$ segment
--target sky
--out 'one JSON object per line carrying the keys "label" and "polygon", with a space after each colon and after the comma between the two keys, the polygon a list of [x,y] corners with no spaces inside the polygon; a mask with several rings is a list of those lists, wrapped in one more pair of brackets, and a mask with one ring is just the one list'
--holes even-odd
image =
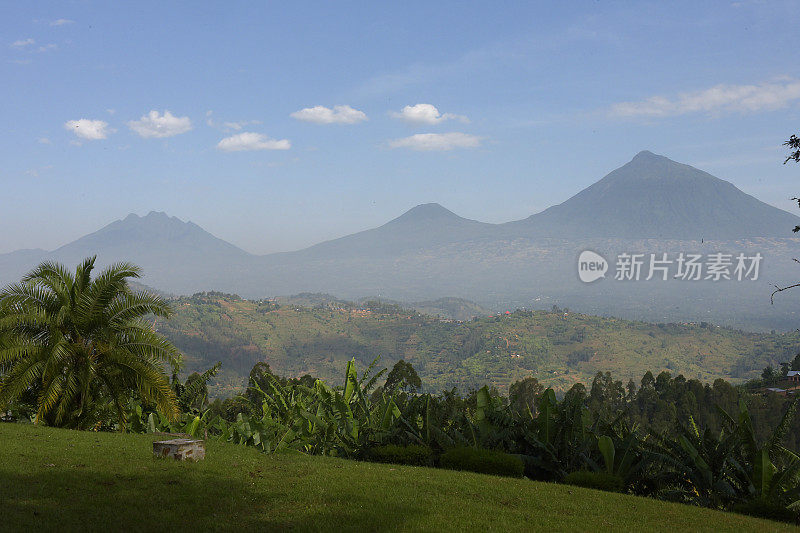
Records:
{"label": "sky", "polygon": [[87,1],[3,2],[0,41],[0,253],[22,248],[53,249],[129,214],[158,210],[194,223],[254,254],[292,250],[382,224],[420,203],[437,202],[464,217],[493,223],[520,219],[563,201],[646,149],[698,167],[777,207],[793,211],[792,197],[800,191],[800,166],[782,165],[788,135],[800,132],[800,68],[796,56],[800,2],[287,2],[139,2],[129,4]]}

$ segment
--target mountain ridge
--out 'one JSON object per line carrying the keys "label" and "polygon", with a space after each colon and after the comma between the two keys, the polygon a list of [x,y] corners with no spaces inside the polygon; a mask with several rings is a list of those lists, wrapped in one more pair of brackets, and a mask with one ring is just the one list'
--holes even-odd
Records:
{"label": "mountain ridge", "polygon": [[[80,238],[49,251],[38,248],[15,250],[1,255],[42,252],[57,253],[87,246],[117,245],[120,240],[142,237],[167,239],[199,237],[226,248],[227,252],[250,257],[268,257],[326,249],[334,243],[342,244],[354,241],[359,245],[374,244],[379,250],[387,244],[362,242],[365,236],[385,238],[388,230],[402,229],[412,233],[404,244],[416,248],[471,238],[496,237],[510,238],[517,237],[580,238],[585,237],[681,239],[720,239],[788,236],[787,230],[800,223],[800,217],[765,203],[742,191],[729,182],[686,164],[676,162],[647,150],[638,153],[628,162],[566,200],[520,220],[496,224],[464,218],[436,202],[418,204],[378,227],[370,228],[293,251],[263,254],[253,254],[211,234],[195,223],[154,210],[143,216],[132,213]],[[733,193],[738,201],[733,207],[740,207],[743,199],[762,212],[768,212],[772,226],[757,222],[754,230],[742,226],[742,212],[730,209],[737,216],[726,216],[726,221],[737,222],[737,227],[715,234],[706,227],[699,232],[664,228],[656,232],[643,231],[643,220],[632,217],[629,231],[615,232],[614,226],[604,224],[589,224],[585,215],[591,211],[591,204],[597,201],[618,198],[612,209],[606,208],[604,215],[615,215],[636,204],[631,198],[613,194],[621,189],[647,183],[685,185],[700,180],[717,188],[713,191],[703,190],[688,196],[709,198],[709,193],[723,193],[714,199],[723,203]],[[673,210],[680,207],[674,198],[662,196],[662,190],[656,189],[645,199],[667,202]],[[443,236],[432,224],[437,224],[452,233]],[[648,212],[660,214],[655,205],[647,205]],[[654,215],[651,226],[661,221]],[[715,214],[720,215],[719,205],[715,205]]]}
{"label": "mountain ridge", "polygon": [[[645,151],[566,201],[519,221],[495,225],[461,217],[435,202],[417,205],[382,225],[293,252],[253,255],[211,234],[198,225],[155,211],[143,217],[132,214],[50,252],[20,251],[0,255],[0,285],[16,281],[40,261],[49,258],[72,266],[87,256],[98,255],[98,267],[124,259],[140,265],[144,272],[143,282],[167,293],[184,294],[215,290],[256,298],[301,293],[327,293],[352,300],[371,295],[400,302],[429,301],[444,297],[463,297],[489,308],[567,304],[598,314],[608,313],[629,317],[641,313],[653,321],[668,315],[674,319],[712,319],[722,323],[738,323],[743,315],[761,326],[784,327],[791,318],[790,303],[753,307],[750,302],[759,298],[759,284],[733,284],[724,291],[712,283],[623,285],[610,279],[591,285],[580,284],[575,273],[576,259],[582,250],[592,249],[610,258],[621,251],[660,252],[698,251],[757,252],[765,254],[763,276],[768,286],[789,284],[797,279],[790,256],[800,243],[790,230],[800,223],[800,218],[768,205],[706,172]],[[746,312],[733,305],[747,306]]]}

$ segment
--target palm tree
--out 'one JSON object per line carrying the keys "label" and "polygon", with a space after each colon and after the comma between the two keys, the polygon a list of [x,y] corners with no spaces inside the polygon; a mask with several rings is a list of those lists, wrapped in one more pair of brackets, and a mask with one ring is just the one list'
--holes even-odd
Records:
{"label": "palm tree", "polygon": [[18,283],[7,286],[0,293],[0,409],[23,396],[36,397],[37,421],[57,426],[87,429],[102,421],[110,409],[114,410],[124,428],[126,405],[131,396],[152,404],[170,420],[178,416],[177,402],[164,369],[166,363],[177,369],[180,363],[180,354],[172,344],[154,331],[152,325],[144,320],[148,316],[167,317],[171,312],[168,304],[159,297],[143,291],[131,291],[127,279],[140,277],[140,268],[128,263],[113,264],[92,280],[95,257],[90,257],[78,266],[73,276],[63,265],[53,262],[43,262]]}

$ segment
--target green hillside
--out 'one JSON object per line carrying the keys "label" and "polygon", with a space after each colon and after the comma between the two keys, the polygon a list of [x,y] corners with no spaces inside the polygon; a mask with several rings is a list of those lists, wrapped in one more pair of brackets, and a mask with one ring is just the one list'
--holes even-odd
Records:
{"label": "green hillside", "polygon": [[0,530],[27,531],[279,530],[320,531],[458,531],[470,530],[503,531],[541,530],[616,531],[792,531],[792,526],[719,511],[561,485],[435,469],[363,463],[328,457],[312,457],[300,454],[262,454],[252,448],[208,441],[206,460],[194,464],[152,458],[150,442],[164,436],[82,432],[28,425],[0,423],[0,446],[4,459],[0,464],[0,501],[4,502]]}
{"label": "green hillside", "polygon": [[[490,310],[474,302],[461,298],[447,297],[434,300],[406,303],[382,299],[379,300],[384,303],[394,304],[413,309],[422,314],[463,321],[492,314]],[[304,307],[353,306],[355,303],[340,299],[325,293],[301,293],[296,295],[277,297],[272,300],[279,304]],[[356,303],[364,304],[379,298],[362,298]]]}
{"label": "green hillside", "polygon": [[463,390],[489,383],[504,391],[513,382],[532,375],[548,386],[563,390],[578,382],[589,382],[598,371],[611,372],[616,379],[638,381],[647,370],[655,374],[663,370],[708,382],[720,377],[736,381],[756,377],[765,366],[790,360],[800,349],[799,333],[751,333],[705,324],[654,324],[584,315],[556,309],[552,311],[519,311],[462,322],[424,315],[392,305],[376,303],[319,302],[314,308],[270,301],[250,301],[215,292],[174,300],[175,316],[156,326],[185,353],[186,371],[202,370],[221,360],[224,366],[215,391],[224,394],[238,390],[255,362],[264,360],[280,375],[297,376],[307,373],[324,379],[337,379],[345,361],[355,357],[363,366],[380,354],[383,366],[389,366],[401,358],[414,364],[427,390],[438,391],[456,386]]}

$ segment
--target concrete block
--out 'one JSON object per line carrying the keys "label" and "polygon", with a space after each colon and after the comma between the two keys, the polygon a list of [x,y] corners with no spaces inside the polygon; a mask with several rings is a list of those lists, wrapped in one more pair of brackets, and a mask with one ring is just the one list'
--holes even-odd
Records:
{"label": "concrete block", "polygon": [[193,460],[195,461],[204,459],[205,455],[205,448],[203,440],[184,439],[175,439],[171,440],[153,442],[153,452],[156,457],[168,458],[172,458],[176,460]]}

